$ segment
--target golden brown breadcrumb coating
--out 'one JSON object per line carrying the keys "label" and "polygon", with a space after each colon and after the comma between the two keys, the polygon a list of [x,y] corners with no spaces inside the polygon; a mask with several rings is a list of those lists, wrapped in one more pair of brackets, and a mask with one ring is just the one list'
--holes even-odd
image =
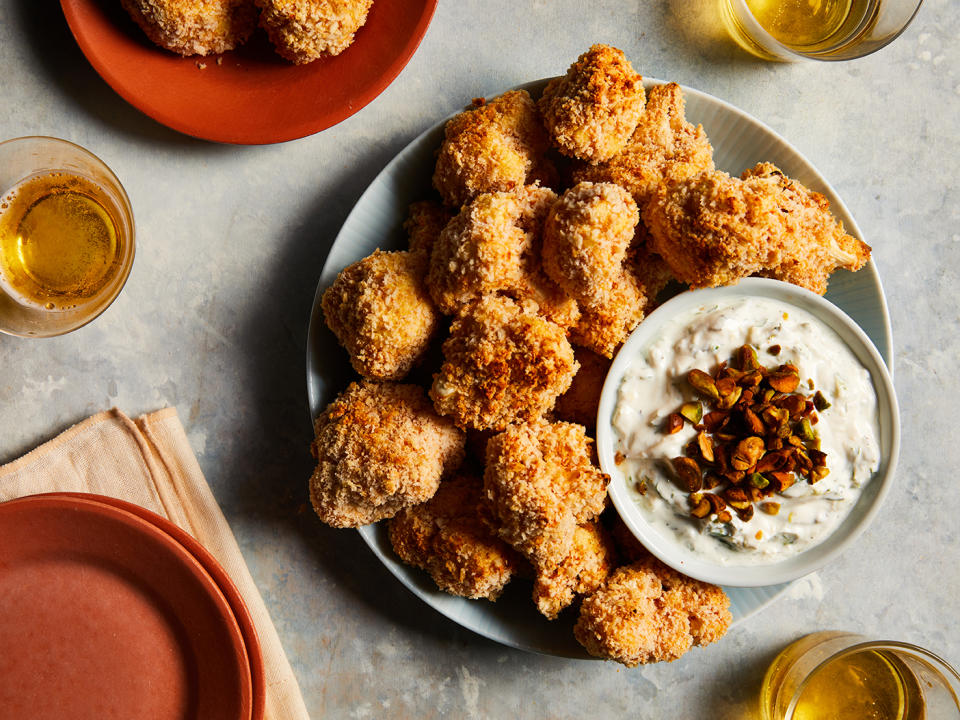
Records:
{"label": "golden brown breadcrumb coating", "polygon": [[481,193],[510,191],[538,181],[550,187],[556,172],[546,156],[549,140],[534,102],[525,90],[514,90],[503,94],[487,102],[477,101],[475,107],[456,115],[447,122],[433,177],[433,183],[447,205],[458,208]]}
{"label": "golden brown breadcrumb coating", "polygon": [[568,388],[577,368],[572,349],[562,328],[540,316],[532,304],[521,306],[509,298],[489,295],[465,307],[451,324],[450,335],[443,345],[444,362],[439,373],[435,375],[430,394],[439,413],[452,419],[459,428],[502,429],[510,423],[538,418],[553,407],[556,398]]}
{"label": "golden brown breadcrumb coating", "polygon": [[544,229],[542,252],[543,267],[549,277],[553,280],[583,308],[598,308],[609,300],[623,270],[622,266],[639,220],[637,206],[629,193],[616,184],[583,182],[567,190],[551,208]]}
{"label": "golden brown breadcrumb coating", "polygon": [[712,148],[702,126],[694,126],[686,121],[684,111],[685,103],[681,88],[675,82],[651,88],[648,94],[646,106],[631,140],[623,150],[608,161],[594,165],[582,164],[573,171],[574,181],[612,182],[620,185],[630,192],[641,210],[649,199],[663,183],[671,179],[683,179],[713,168]]}
{"label": "golden brown breadcrumb coating", "polygon": [[617,279],[606,301],[594,308],[582,308],[579,322],[570,332],[571,342],[608,358],[612,358],[616,351],[630,333],[642,320],[645,316],[650,300],[637,274],[630,266],[626,266]]}
{"label": "golden brown breadcrumb coating", "polygon": [[436,202],[430,201],[418,201],[411,204],[408,209],[408,216],[403,225],[404,230],[408,233],[410,251],[414,252],[423,251],[429,259],[433,247],[439,235],[454,215],[450,209]]}
{"label": "golden brown breadcrumb coating", "polygon": [[613,542],[606,530],[597,521],[579,525],[574,533],[571,551],[558,563],[538,564],[535,569],[536,573],[533,592],[533,599],[539,611],[550,620],[554,619],[579,596],[591,594],[602,585],[616,565],[616,555]]}
{"label": "golden brown breadcrumb coating", "polygon": [[401,509],[430,499],[438,488],[441,478],[457,468],[464,457],[464,434],[449,421],[436,415],[422,388],[414,385],[362,381],[352,384],[321,413],[315,422],[315,438],[310,448],[318,463],[310,481],[310,495],[313,507],[322,521],[334,527],[355,527],[393,516]]}
{"label": "golden brown breadcrumb coating", "polygon": [[184,56],[218,54],[236,48],[249,38],[256,26],[257,18],[254,0],[120,0],[123,6],[152,42],[161,47]]}
{"label": "golden brown breadcrumb coating", "polygon": [[350,355],[351,364],[359,374],[372,379],[402,379],[427,349],[437,328],[438,314],[424,286],[427,263],[425,254],[405,251],[375,253],[345,268],[322,296],[321,304],[327,324]]}
{"label": "golden brown breadcrumb coating", "polygon": [[608,478],[593,462],[592,442],[586,435],[583,427],[576,424],[539,420],[511,425],[487,441],[484,492],[498,534],[536,566],[547,567],[560,563],[572,550],[577,526],[595,518],[604,508]]}
{"label": "golden brown breadcrumb coating", "polygon": [[441,589],[452,594],[473,599],[484,598],[492,601],[497,599],[517,568],[520,558],[507,544],[495,536],[483,520],[482,485],[478,477],[461,475],[442,482],[434,497],[422,504],[403,509],[389,521],[389,537],[394,550],[403,562],[426,570]]}
{"label": "golden brown breadcrumb coating", "polygon": [[819,293],[825,293],[828,275],[839,266],[856,271],[869,259],[870,247],[844,232],[842,226],[830,213],[826,199],[785,176],[773,165],[762,163],[736,178],[719,171],[707,172],[690,179],[662,187],[644,210],[644,219],[650,231],[652,248],[664,258],[677,278],[695,287],[708,287],[735,283],[742,277],[760,273],[792,282]]}
{"label": "golden brown breadcrumb coating", "polygon": [[556,147],[566,155],[593,162],[607,160],[622,150],[631,138],[643,111],[645,96],[642,77],[636,73],[622,51],[606,45],[596,44],[578,58],[570,67],[565,75],[548,83],[538,104],[546,127]]}
{"label": "golden brown breadcrumb coating", "polygon": [[616,661],[632,667],[642,663],[672,661],[680,657],[693,645],[704,646],[719,639],[730,625],[729,599],[721,588],[683,576],[651,557],[617,569],[601,589],[584,599],[574,631],[576,638],[591,655]]}
{"label": "golden brown breadcrumb coating", "polygon": [[553,412],[554,418],[583,425],[589,431],[595,430],[598,411],[598,405],[602,388],[611,364],[611,360],[583,347],[574,347],[575,357],[579,365],[579,369],[574,377],[569,389],[557,399]]}
{"label": "golden brown breadcrumb coating", "polygon": [[261,8],[260,24],[266,31],[278,54],[297,64],[305,64],[325,55],[336,56],[352,44],[355,34],[365,23],[373,0],[256,0],[257,6]]}
{"label": "golden brown breadcrumb coating", "polygon": [[513,192],[482,193],[463,207],[458,215],[448,223],[438,237],[432,250],[426,284],[434,301],[442,312],[452,315],[467,303],[487,294],[501,292],[518,298],[526,292],[528,267],[532,262],[533,245],[545,217],[556,196],[551,190],[530,185]]}

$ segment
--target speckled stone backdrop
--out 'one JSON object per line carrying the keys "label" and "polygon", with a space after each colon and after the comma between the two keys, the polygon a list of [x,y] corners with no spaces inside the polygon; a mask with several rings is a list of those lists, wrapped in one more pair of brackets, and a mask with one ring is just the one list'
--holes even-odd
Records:
{"label": "speckled stone backdrop", "polygon": [[[230,521],[280,633],[313,718],[519,718],[739,718],[755,716],[756,694],[765,665],[790,640],[817,629],[838,628],[921,643],[960,663],[960,496],[955,411],[960,404],[960,312],[956,302],[960,273],[960,11],[955,0],[927,0],[912,27],[892,45],[869,58],[838,64],[775,64],[754,60],[726,40],[714,0],[442,0],[417,55],[380,98],[340,125],[312,137],[266,148],[222,146],[183,137],[143,116],[111,91],[82,57],[55,3],[4,0],[0,2],[0,139],[37,133],[59,136],[86,146],[112,166],[131,195],[138,226],[138,258],[123,295],[99,320],[69,336],[45,341],[0,337],[0,460],[11,459],[91,413],[116,405],[130,415],[176,405],[204,472]],[[336,231],[362,191],[388,160],[423,129],[471,100],[526,81],[558,74],[594,41],[619,45],[643,74],[684,83],[723,98],[771,125],[812,161],[842,196],[872,245],[892,317],[904,441],[898,482],[873,527],[840,560],[807,579],[718,644],[668,665],[629,670],[611,663],[560,660],[506,649],[463,630],[423,605],[380,566],[356,533],[323,528],[307,508],[306,481],[311,470],[304,362],[306,330],[317,278]]]}

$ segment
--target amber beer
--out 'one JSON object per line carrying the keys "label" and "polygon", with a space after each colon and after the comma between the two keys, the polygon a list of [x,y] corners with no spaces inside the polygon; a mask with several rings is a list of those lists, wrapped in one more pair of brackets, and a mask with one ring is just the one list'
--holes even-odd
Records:
{"label": "amber beer", "polygon": [[126,240],[116,217],[109,197],[100,186],[86,178],[61,172],[55,172],[28,178],[7,192],[0,202],[0,272],[8,293],[23,304],[40,307],[50,311],[73,309],[96,297],[119,270]]}
{"label": "amber beer", "polygon": [[841,42],[863,23],[879,4],[878,0],[746,0],[746,4],[758,23],[777,40],[789,48],[802,52]]}

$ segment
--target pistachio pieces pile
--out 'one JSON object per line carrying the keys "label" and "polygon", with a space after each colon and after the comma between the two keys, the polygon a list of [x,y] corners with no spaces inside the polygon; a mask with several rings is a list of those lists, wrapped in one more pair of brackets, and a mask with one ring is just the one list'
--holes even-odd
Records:
{"label": "pistachio pieces pile", "polygon": [[[699,369],[692,369],[685,378],[702,399],[685,403],[666,419],[665,433],[676,433],[688,422],[698,433],[684,448],[685,455],[671,460],[677,483],[689,494],[690,514],[697,518],[715,517],[718,522],[729,522],[734,511],[744,523],[753,517],[755,503],[764,513],[776,515],[781,505],[770,498],[800,481],[815,483],[827,475],[826,454],[820,450],[820,439],[814,428],[819,419],[817,414],[831,405],[809,379],[805,385],[813,394],[809,396],[800,391],[801,382],[798,368],[790,363],[770,369],[761,365],[753,348],[745,344],[735,351],[732,364],[722,363],[712,375]],[[777,356],[782,349],[775,345],[767,350],[772,355]]]}

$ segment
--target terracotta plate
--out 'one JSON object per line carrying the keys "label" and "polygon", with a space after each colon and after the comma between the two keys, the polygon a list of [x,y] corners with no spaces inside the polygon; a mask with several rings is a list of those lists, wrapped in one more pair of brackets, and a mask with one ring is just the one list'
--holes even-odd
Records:
{"label": "terracotta plate", "polygon": [[108,84],[132,105],[166,126],[195,137],[224,143],[262,144],[286,141],[319,132],[354,114],[378,96],[400,72],[416,50],[432,18],[438,0],[375,0],[364,26],[357,33],[354,43],[338,56],[322,58],[303,66],[293,65],[276,54],[260,28],[246,44],[221,56],[183,58],[153,45],[121,7],[119,0],[61,0],[64,15],[83,53]]}
{"label": "terracotta plate", "polygon": [[68,717],[72,720],[147,717],[159,720],[246,720],[251,717],[252,697],[250,670],[243,637],[227,601],[212,578],[186,549],[150,522],[116,507],[77,497],[30,496],[0,504],[0,702],[5,718],[39,720]]}

